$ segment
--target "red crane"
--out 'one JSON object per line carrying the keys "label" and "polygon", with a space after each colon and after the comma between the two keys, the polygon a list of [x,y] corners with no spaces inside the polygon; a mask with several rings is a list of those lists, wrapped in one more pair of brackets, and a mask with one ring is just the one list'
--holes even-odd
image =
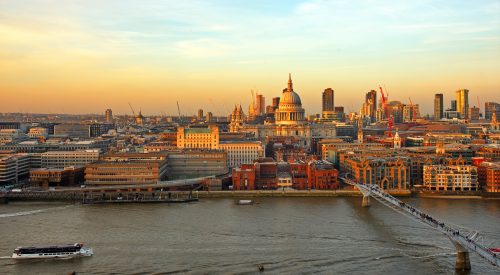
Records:
{"label": "red crane", "polygon": [[382,106],[384,110],[385,115],[387,120],[388,126],[388,137],[392,137],[393,122],[392,117],[389,112],[388,106],[387,103],[387,99],[385,95],[381,86],[379,86],[382,98]]}

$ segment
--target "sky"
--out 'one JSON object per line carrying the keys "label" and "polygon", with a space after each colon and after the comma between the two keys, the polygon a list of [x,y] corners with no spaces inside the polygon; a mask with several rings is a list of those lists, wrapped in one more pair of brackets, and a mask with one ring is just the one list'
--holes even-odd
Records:
{"label": "sky", "polygon": [[470,106],[481,104],[482,113],[486,101],[500,101],[500,1],[359,1],[337,0],[286,1],[194,0],[179,1],[127,0],[0,0],[0,112],[73,113],[102,113],[109,107],[116,114],[131,114],[128,103],[144,114],[177,114],[177,100],[183,115],[193,114],[200,108],[218,115],[227,115],[236,104],[242,104],[245,111],[250,102],[252,89],[264,95],[268,104],[286,87],[289,72],[293,77],[295,91],[301,96],[307,114],[321,112],[321,92],[329,86],[335,90],[335,106],[345,106],[346,111],[359,111],[366,92],[385,84],[390,99],[419,104],[423,114],[432,113],[434,93],[444,93],[445,107],[449,107],[455,91],[465,88],[470,90]]}

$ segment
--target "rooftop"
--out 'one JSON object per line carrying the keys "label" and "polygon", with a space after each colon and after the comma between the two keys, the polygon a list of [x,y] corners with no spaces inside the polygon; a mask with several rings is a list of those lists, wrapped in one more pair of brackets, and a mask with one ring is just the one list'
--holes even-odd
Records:
{"label": "rooftop", "polygon": [[188,128],[184,130],[185,134],[189,134],[202,133],[211,133],[211,129],[207,128]]}

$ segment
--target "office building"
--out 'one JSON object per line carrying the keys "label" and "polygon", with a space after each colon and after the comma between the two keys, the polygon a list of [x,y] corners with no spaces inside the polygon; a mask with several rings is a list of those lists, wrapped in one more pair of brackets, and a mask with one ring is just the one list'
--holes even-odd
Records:
{"label": "office building", "polygon": [[179,127],[177,130],[177,148],[212,149],[218,149],[219,145],[219,129],[216,125],[211,125],[205,128],[193,128]]}
{"label": "office building", "polygon": [[470,108],[469,109],[469,115],[468,119],[471,121],[475,121],[479,120],[480,116],[480,109],[478,107],[474,106]]}
{"label": "office building", "polygon": [[168,153],[168,179],[181,179],[207,176],[222,175],[229,172],[227,164],[228,162],[228,156],[227,152],[220,150],[196,149],[185,149],[180,151]]}
{"label": "office building", "polygon": [[165,179],[167,170],[166,160],[161,161],[131,161],[111,162],[101,161],[87,165],[85,171],[85,181],[87,185],[122,185],[145,184],[155,184],[157,181]]}
{"label": "office building", "polygon": [[36,187],[40,187],[46,189],[50,187],[71,186],[77,186],[81,185],[84,181],[84,166],[76,167],[72,167],[58,168],[42,168],[34,169],[30,170],[29,175],[30,173],[29,181],[32,186]]}
{"label": "office building", "polygon": [[31,138],[47,138],[48,136],[48,132],[46,128],[40,127],[34,127],[29,129],[28,136]]}
{"label": "office building", "polygon": [[444,116],[444,100],[442,92],[437,94],[435,94],[434,103],[434,120],[437,121],[441,120]]}
{"label": "office building", "polygon": [[90,138],[90,130],[91,126],[87,124],[60,124],[54,126],[54,135],[59,136],[66,136],[72,138]]}
{"label": "office building", "polygon": [[205,121],[208,122],[213,122],[213,116],[212,112],[208,112],[206,113],[206,117]]}
{"label": "office building", "polygon": [[124,153],[122,154],[111,154],[102,156],[100,160],[96,162],[88,164],[85,170],[85,181],[86,185],[131,185],[154,184],[158,181],[165,180],[167,176],[167,156],[162,154],[152,153],[147,154],[133,153]]}
{"label": "office building", "polygon": [[461,118],[466,119],[469,117],[469,100],[468,98],[469,90],[465,89],[461,89],[461,90],[456,91],[456,109],[460,114]]}
{"label": "office building", "polygon": [[23,142],[24,140],[28,140],[28,137],[22,130],[18,129],[0,129],[0,144],[12,144],[18,142]]}
{"label": "office building", "polygon": [[105,114],[105,122],[110,124],[113,123],[113,114],[111,109],[106,109]]}
{"label": "office building", "polygon": [[92,124],[88,124],[90,133],[90,137],[98,137],[102,135],[107,134],[109,131],[110,130],[115,128],[115,125],[112,123],[90,123]]}
{"label": "office building", "polygon": [[450,102],[451,106],[450,104],[450,110],[453,111],[457,111],[457,101],[455,100],[451,100]]}
{"label": "office building", "polygon": [[412,105],[402,104],[402,111],[403,123],[412,122],[412,121],[416,121],[416,119],[420,117],[419,109],[419,105],[417,104]]}
{"label": "office building", "polygon": [[371,92],[366,93],[365,97],[365,101],[362,108],[361,112],[365,117],[369,117],[370,118],[370,122],[376,122],[377,99],[377,92],[374,90],[369,91]]}
{"label": "office building", "polygon": [[225,141],[219,143],[219,149],[223,150],[227,152],[228,161],[228,165],[230,168],[234,167],[238,167],[244,164],[250,164],[254,162],[254,160],[264,157],[264,149],[261,141]]}
{"label": "office building", "polygon": [[260,115],[264,115],[266,110],[265,105],[265,98],[264,96],[260,94],[256,94],[256,103],[255,108],[256,114],[260,116]]}
{"label": "office building", "polygon": [[41,158],[41,168],[58,168],[62,169],[66,167],[73,166],[84,166],[90,163],[98,161],[99,157],[99,150],[87,150],[83,151],[50,151],[40,154]]}
{"label": "office building", "polygon": [[493,113],[496,113],[496,117],[500,117],[500,104],[495,102],[486,102],[485,105],[485,119],[487,120],[491,120]]}
{"label": "office building", "polygon": [[31,159],[30,155],[26,154],[2,154],[0,157],[0,186],[9,184],[16,183],[21,179],[29,175],[29,170],[31,166]]}
{"label": "office building", "polygon": [[277,108],[279,107],[280,97],[274,97],[272,100],[272,106],[276,108]]}
{"label": "office building", "polygon": [[334,110],[334,91],[332,88],[329,88],[325,89],[322,95],[322,112],[333,112]]}
{"label": "office building", "polygon": [[19,122],[0,122],[0,130],[3,129],[21,129],[21,123]]}

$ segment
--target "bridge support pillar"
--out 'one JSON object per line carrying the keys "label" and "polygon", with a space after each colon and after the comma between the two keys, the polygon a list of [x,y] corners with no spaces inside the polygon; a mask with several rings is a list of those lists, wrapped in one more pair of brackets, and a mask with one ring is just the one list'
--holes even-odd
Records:
{"label": "bridge support pillar", "polygon": [[471,266],[470,262],[469,253],[468,251],[458,251],[457,254],[455,269],[458,271],[467,271],[471,270]]}
{"label": "bridge support pillar", "polygon": [[369,207],[370,205],[370,196],[368,195],[363,195],[362,203],[362,207]]}

